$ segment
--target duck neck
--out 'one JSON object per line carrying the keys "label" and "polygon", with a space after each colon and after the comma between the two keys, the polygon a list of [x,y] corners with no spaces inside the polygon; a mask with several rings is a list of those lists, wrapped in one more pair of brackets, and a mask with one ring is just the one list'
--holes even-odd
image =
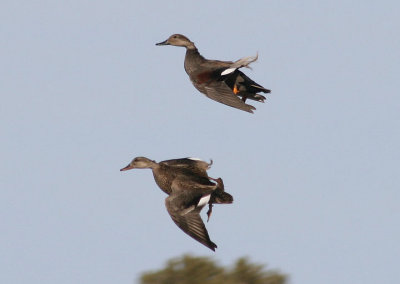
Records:
{"label": "duck neck", "polygon": [[156,161],[152,160],[151,161],[148,166],[149,168],[153,170],[159,167],[159,165]]}
{"label": "duck neck", "polygon": [[197,50],[197,49],[194,43],[192,42],[191,42],[185,46],[187,50]]}
{"label": "duck neck", "polygon": [[185,58],[184,67],[187,74],[189,74],[190,77],[192,73],[196,68],[195,67],[200,64],[205,60],[203,56],[201,56],[197,48],[191,49],[187,48]]}
{"label": "duck neck", "polygon": [[200,54],[197,48],[193,45],[193,48],[191,48],[187,47],[186,50],[186,56],[191,55],[200,55]]}

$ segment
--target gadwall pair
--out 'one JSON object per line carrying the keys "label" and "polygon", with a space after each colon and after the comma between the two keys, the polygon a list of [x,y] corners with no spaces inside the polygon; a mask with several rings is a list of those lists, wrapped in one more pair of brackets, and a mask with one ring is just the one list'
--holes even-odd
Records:
{"label": "gadwall pair", "polygon": [[209,209],[207,213],[209,220],[211,213],[213,204],[229,204],[233,202],[233,197],[224,191],[224,186],[221,178],[215,179],[208,176],[207,171],[213,162],[208,163],[199,159],[189,158],[175,159],[163,161],[158,163],[145,157],[135,157],[129,165],[120,170],[124,171],[137,168],[139,169],[148,168],[152,169],[154,178],[157,184],[168,196],[165,201],[167,210],[175,224],[187,234],[210,249],[214,251],[217,245],[211,241],[206,228],[200,216],[200,212],[204,206],[209,205]]}
{"label": "gadwall pair", "polygon": [[266,98],[258,92],[270,93],[270,90],[263,87],[252,80],[242,72],[237,69],[244,67],[250,68],[249,64],[257,60],[259,56],[251,57],[246,57],[233,62],[229,61],[209,60],[204,58],[199,52],[194,43],[189,40],[186,36],[179,34],[174,34],[164,41],[155,45],[169,45],[185,47],[186,51],[184,66],[185,70],[194,86],[202,93],[211,99],[226,105],[245,111],[252,113],[255,107],[245,103],[247,99],[263,102]]}

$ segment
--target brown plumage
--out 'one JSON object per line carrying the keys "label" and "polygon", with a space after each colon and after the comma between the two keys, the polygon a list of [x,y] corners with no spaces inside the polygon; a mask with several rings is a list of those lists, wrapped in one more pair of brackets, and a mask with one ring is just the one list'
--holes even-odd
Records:
{"label": "brown plumage", "polygon": [[266,99],[260,92],[267,93],[271,91],[253,81],[242,72],[237,69],[244,67],[249,67],[250,64],[258,59],[258,55],[254,57],[246,57],[233,62],[229,61],[209,60],[204,58],[198,51],[194,43],[184,36],[180,34],[173,34],[166,41],[155,44],[158,45],[166,45],[181,46],[186,48],[186,53],[184,65],[186,72],[189,76],[192,83],[199,91],[208,97],[223,104],[245,111],[252,113],[255,107],[245,103],[247,99],[262,102]]}
{"label": "brown plumage", "polygon": [[148,168],[152,169],[154,178],[157,184],[168,196],[165,201],[167,210],[175,224],[187,234],[207,247],[214,251],[217,245],[211,241],[206,228],[200,216],[200,212],[205,205],[209,204],[209,209],[207,213],[209,219],[211,213],[213,204],[228,204],[233,202],[232,196],[224,191],[224,186],[221,178],[215,179],[208,176],[207,171],[213,162],[209,163],[196,159],[190,158],[176,159],[163,161],[158,163],[145,157],[138,157],[132,160],[130,164],[121,170],[122,171],[137,168]]}

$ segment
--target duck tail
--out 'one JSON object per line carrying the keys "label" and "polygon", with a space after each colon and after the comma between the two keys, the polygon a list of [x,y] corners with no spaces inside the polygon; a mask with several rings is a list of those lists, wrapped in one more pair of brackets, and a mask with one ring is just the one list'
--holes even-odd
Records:
{"label": "duck tail", "polygon": [[212,203],[223,204],[229,204],[233,202],[233,196],[228,193],[218,188],[213,192],[211,201]]}
{"label": "duck tail", "polygon": [[233,197],[229,194],[225,192],[224,185],[222,178],[216,178],[218,179],[213,178],[209,178],[211,179],[217,183],[216,186],[216,187],[212,193],[211,196],[209,203],[210,204],[216,203],[220,204],[224,204],[224,203],[228,204],[233,202]]}

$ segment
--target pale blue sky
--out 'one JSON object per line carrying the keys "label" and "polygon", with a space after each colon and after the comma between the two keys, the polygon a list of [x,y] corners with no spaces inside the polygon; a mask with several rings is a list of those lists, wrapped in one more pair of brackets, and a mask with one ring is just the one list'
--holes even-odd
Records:
{"label": "pale blue sky", "polygon": [[[189,253],[198,256],[212,256],[223,264],[229,264],[238,257],[246,256],[290,275],[291,283],[400,283],[398,268],[400,253],[400,192],[400,131],[400,26],[398,1],[70,1],[13,1],[0,2],[0,89],[2,96],[0,107],[0,217],[0,283],[132,283],[143,271],[161,267],[167,259]],[[133,157],[142,155],[157,160],[192,156],[215,160],[209,175],[224,178],[226,190],[234,196],[235,204],[215,206],[208,228],[211,238],[218,246],[215,254],[187,236],[175,226],[164,208],[164,193],[155,185],[150,170],[119,172]],[[233,60],[259,52],[259,60],[245,73],[272,92],[265,104],[254,103],[258,111],[253,115],[224,106],[206,98],[194,89],[183,69],[184,48],[156,47],[155,43],[165,40],[171,33],[183,33],[195,42],[203,55],[210,59]]]}

